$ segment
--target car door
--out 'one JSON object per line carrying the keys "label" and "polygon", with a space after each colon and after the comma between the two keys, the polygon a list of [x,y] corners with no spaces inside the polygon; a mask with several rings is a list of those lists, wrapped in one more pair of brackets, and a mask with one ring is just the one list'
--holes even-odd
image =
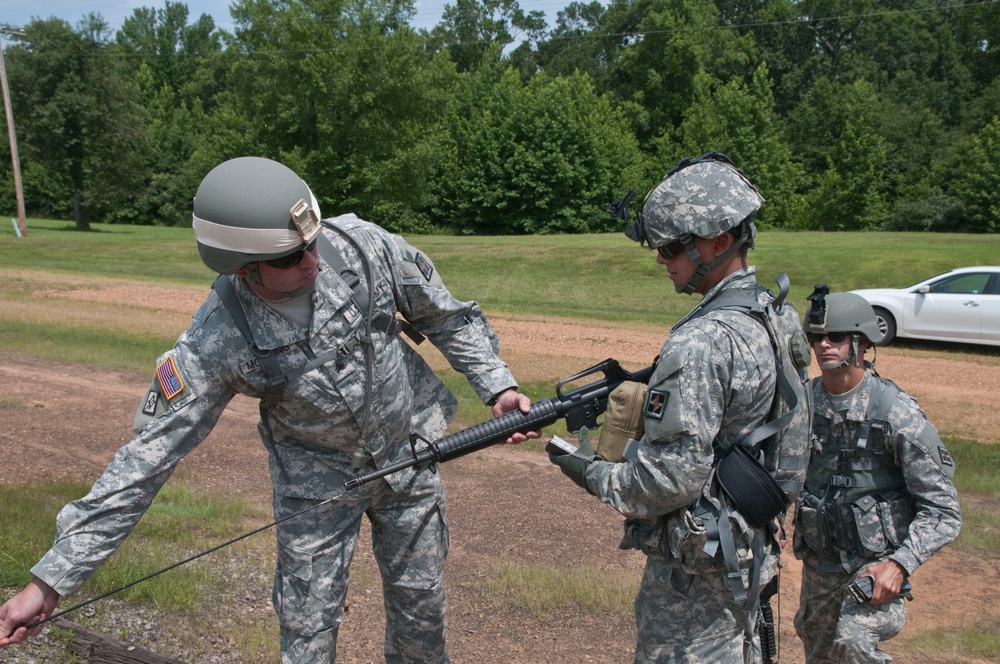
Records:
{"label": "car door", "polygon": [[990,287],[990,292],[984,298],[984,304],[982,308],[981,327],[982,339],[985,341],[1000,342],[1000,273],[994,273]]}
{"label": "car door", "polygon": [[904,327],[908,334],[922,337],[979,340],[981,336],[982,317],[987,297],[994,297],[986,293],[991,282],[992,272],[969,272],[946,276],[909,294],[904,315]]}

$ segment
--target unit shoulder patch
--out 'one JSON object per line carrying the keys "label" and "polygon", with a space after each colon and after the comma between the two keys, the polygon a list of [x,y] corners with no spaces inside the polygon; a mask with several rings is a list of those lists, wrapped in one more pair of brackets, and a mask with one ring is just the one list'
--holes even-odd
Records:
{"label": "unit shoulder patch", "polygon": [[644,416],[659,420],[663,418],[664,413],[670,394],[668,391],[654,390],[648,390],[643,411]]}
{"label": "unit shoulder patch", "polygon": [[150,390],[147,395],[143,403],[141,410],[142,413],[149,416],[155,415],[159,399],[159,393],[155,390]]}

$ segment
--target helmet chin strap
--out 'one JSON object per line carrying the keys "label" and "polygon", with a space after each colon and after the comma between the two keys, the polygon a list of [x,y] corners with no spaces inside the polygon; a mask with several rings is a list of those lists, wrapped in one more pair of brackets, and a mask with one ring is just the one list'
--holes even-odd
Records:
{"label": "helmet chin strap", "polygon": [[824,370],[838,370],[847,368],[852,365],[859,367],[867,365],[863,359],[863,354],[859,353],[858,347],[860,335],[856,334],[851,334],[851,341],[850,350],[843,360],[836,362],[821,363],[820,368]]}
{"label": "helmet chin strap", "polygon": [[746,236],[750,233],[744,232],[742,236],[734,241],[730,247],[709,264],[705,263],[701,253],[694,244],[692,235],[687,234],[679,238],[682,242],[689,257],[695,265],[695,272],[683,287],[676,287],[677,293],[690,294],[694,293],[701,284],[708,273],[724,264],[746,243]]}

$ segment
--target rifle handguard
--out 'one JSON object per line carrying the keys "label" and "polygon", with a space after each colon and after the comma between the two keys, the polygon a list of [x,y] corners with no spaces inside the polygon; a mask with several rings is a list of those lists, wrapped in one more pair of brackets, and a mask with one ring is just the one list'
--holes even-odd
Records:
{"label": "rifle handguard", "polygon": [[[414,453],[413,458],[393,464],[363,475],[357,475],[345,482],[345,489],[349,490],[390,474],[428,461],[443,462],[484,448],[505,440],[514,434],[539,430],[556,422],[561,418],[566,418],[568,431],[578,431],[581,426],[596,428],[596,416],[606,409],[609,392],[626,380],[648,382],[654,366],[632,373],[623,370],[616,360],[609,359],[560,382],[557,386],[557,398],[543,400],[533,403],[527,414],[515,410],[445,437]],[[571,382],[596,373],[604,373],[604,380],[593,382],[563,394],[562,387]]]}

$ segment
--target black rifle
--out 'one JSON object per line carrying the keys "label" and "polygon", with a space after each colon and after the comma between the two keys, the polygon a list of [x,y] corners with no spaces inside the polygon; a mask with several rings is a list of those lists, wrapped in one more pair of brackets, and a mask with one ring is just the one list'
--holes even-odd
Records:
{"label": "black rifle", "polygon": [[[516,410],[442,438],[435,442],[423,441],[427,445],[418,451],[416,444],[422,439],[416,435],[411,436],[412,458],[345,481],[345,491],[398,471],[427,462],[444,462],[504,441],[514,434],[539,430],[565,417],[568,431],[575,433],[584,427],[591,429],[598,427],[597,417],[606,410],[609,394],[624,381],[648,383],[655,364],[636,372],[629,372],[621,368],[618,361],[610,358],[558,383],[556,387],[557,398],[543,400],[533,403],[528,414]],[[563,386],[600,373],[604,377],[563,394]]]}
{"label": "black rifle", "polygon": [[775,576],[760,592],[760,605],[757,620],[757,624],[761,647],[763,664],[780,664],[776,659],[778,650],[777,645],[777,632],[775,628],[775,620],[770,600],[778,591],[778,576]]}

